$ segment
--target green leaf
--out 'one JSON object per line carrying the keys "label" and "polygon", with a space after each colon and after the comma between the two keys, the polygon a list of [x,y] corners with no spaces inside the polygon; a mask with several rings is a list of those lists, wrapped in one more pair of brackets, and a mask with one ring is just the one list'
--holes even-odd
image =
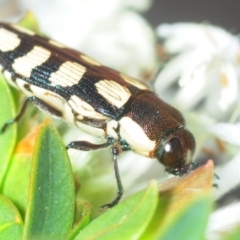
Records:
{"label": "green leaf", "polygon": [[39,130],[39,127],[34,128],[29,134],[18,143],[14,151],[12,159],[10,163],[8,171],[4,181],[2,189],[2,193],[12,201],[17,207],[22,215],[23,217],[26,211],[27,201],[29,182],[29,176],[33,151],[35,140]]}
{"label": "green leaf", "polygon": [[127,199],[112,209],[109,210],[89,224],[88,226],[81,231],[75,239],[85,240],[90,239],[104,240],[121,239],[137,239],[143,232],[147,226],[153,215],[157,205],[158,193],[158,187],[156,181],[152,181],[147,189],[138,193],[135,195]]}
{"label": "green leaf", "polygon": [[240,226],[238,223],[237,226],[234,227],[231,232],[227,234],[225,232],[221,235],[225,235],[224,236],[223,238],[219,238],[219,239],[224,240],[239,240],[240,232]]}
{"label": "green leaf", "polygon": [[15,240],[22,239],[23,223],[20,215],[18,211],[14,205],[13,206],[12,202],[5,197],[1,195],[0,196],[0,239]]}
{"label": "green leaf", "polygon": [[[211,208],[212,202],[209,198],[209,192],[212,187],[213,171],[213,165],[212,161],[208,161],[205,165],[200,167],[193,172],[182,177],[178,177],[172,178],[165,182],[161,183],[159,187],[160,195],[158,206],[152,219],[146,230],[140,239],[142,240],[149,239],[177,239],[185,239],[183,240],[192,239],[196,240],[203,239],[208,216],[211,212]],[[184,233],[190,234],[188,236]]]}
{"label": "green leaf", "polygon": [[2,194],[10,199],[16,206],[17,206],[23,217],[26,210],[27,201],[27,197],[29,182],[29,176],[31,160],[31,156],[26,156],[17,154],[16,156],[15,154],[10,165],[10,168],[7,175],[5,180],[3,186]]}
{"label": "green leaf", "polygon": [[40,32],[38,23],[36,18],[32,12],[31,11],[27,11],[25,15],[23,17],[18,23],[20,25],[37,33],[39,33]]}
{"label": "green leaf", "polygon": [[64,239],[71,229],[74,217],[74,181],[70,162],[65,147],[62,142],[61,138],[56,130],[49,120],[46,120],[42,125],[36,141],[31,170],[29,192],[28,201],[24,231],[24,239]]}
{"label": "green leaf", "polygon": [[190,240],[194,239],[195,240],[200,240],[204,239],[206,227],[208,222],[208,218],[211,212],[212,208],[212,201],[207,196],[203,196],[195,201],[190,203],[190,205],[185,209],[177,214],[174,220],[169,228],[164,231],[160,233],[157,239],[166,240],[178,239]]}
{"label": "green leaf", "polygon": [[76,237],[80,230],[84,229],[89,223],[90,221],[90,217],[91,207],[89,203],[87,201],[84,205],[84,207],[82,213],[82,218],[80,220],[74,227],[68,236],[67,239],[74,239]]}
{"label": "green leaf", "polygon": [[[11,157],[16,141],[16,126],[14,123],[13,126],[9,127],[5,132],[0,134],[0,151],[1,155],[0,162],[0,188],[2,192],[2,186],[4,177],[6,173],[7,168],[8,168]],[[13,98],[10,89],[2,75],[1,73],[0,76],[0,107],[1,111],[0,118],[0,130],[4,124],[10,119],[12,119],[15,114],[15,107]]]}

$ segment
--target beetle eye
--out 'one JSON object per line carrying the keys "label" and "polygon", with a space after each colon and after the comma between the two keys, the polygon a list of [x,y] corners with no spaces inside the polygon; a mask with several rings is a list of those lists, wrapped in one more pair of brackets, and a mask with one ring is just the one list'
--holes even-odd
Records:
{"label": "beetle eye", "polygon": [[179,167],[183,160],[184,159],[183,154],[183,149],[180,140],[177,138],[172,138],[171,140],[166,143],[160,159],[161,162],[166,166],[167,166],[171,168]]}
{"label": "beetle eye", "polygon": [[195,149],[195,141],[193,135],[186,129],[182,127],[182,128],[177,129],[177,131],[165,135],[165,136],[156,149],[156,156],[161,163],[165,165],[167,171],[174,174],[175,175],[182,175],[187,172],[187,169],[189,169],[185,167],[190,165],[192,161],[192,157]]}

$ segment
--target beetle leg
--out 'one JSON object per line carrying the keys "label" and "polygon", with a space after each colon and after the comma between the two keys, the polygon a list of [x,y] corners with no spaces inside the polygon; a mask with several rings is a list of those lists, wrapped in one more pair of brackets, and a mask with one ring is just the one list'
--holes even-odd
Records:
{"label": "beetle leg", "polygon": [[30,102],[34,103],[37,107],[46,112],[51,114],[52,115],[60,117],[61,115],[61,113],[38,98],[34,96],[30,96],[32,97],[27,98],[21,108],[20,111],[16,117],[7,121],[0,130],[0,133],[6,132],[4,131],[12,124],[20,120],[24,114],[26,110],[28,103]]}
{"label": "beetle leg", "polygon": [[[113,164],[115,176],[117,184],[118,191],[117,193],[117,197],[110,203],[101,206],[101,209],[110,208],[116,205],[121,199],[124,192],[123,186],[121,180],[118,167],[117,158],[120,152],[119,145],[117,145],[112,147],[113,160]],[[108,138],[106,142],[107,143],[99,144],[95,144],[85,141],[74,141],[67,145],[66,148],[66,149],[70,149],[70,148],[79,150],[88,151],[95,150],[107,147],[108,146],[113,144],[115,140],[112,138]]]}
{"label": "beetle leg", "polygon": [[117,158],[119,154],[119,147],[117,146],[113,146],[112,148],[113,160],[113,164],[117,186],[118,190],[116,198],[110,203],[106,204],[105,203],[102,207],[101,205],[101,209],[110,208],[118,204],[121,199],[124,192],[123,186],[121,180],[118,167]]}
{"label": "beetle leg", "polygon": [[72,149],[80,150],[84,151],[88,151],[95,150],[108,147],[109,145],[113,144],[113,140],[114,141],[112,138],[108,138],[106,142],[102,144],[95,144],[85,141],[73,141],[69,143],[66,147],[67,150],[71,148]]}
{"label": "beetle leg", "polygon": [[38,108],[46,113],[48,113],[53,116],[58,117],[62,117],[62,113],[61,112],[57,110],[53,107],[45,103],[45,102],[38,98],[34,96],[33,96],[26,99],[30,102],[31,102],[38,107]]}
{"label": "beetle leg", "polygon": [[29,97],[24,103],[19,113],[15,118],[11,119],[10,119],[5,123],[1,129],[0,133],[1,132],[2,133],[4,133],[7,128],[12,124],[18,121],[19,120],[20,120],[24,113],[27,107],[29,101]]}

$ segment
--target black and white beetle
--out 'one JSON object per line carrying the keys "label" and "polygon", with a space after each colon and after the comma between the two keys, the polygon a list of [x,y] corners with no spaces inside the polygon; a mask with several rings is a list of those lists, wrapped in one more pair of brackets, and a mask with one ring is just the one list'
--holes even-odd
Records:
{"label": "black and white beetle", "polygon": [[3,133],[7,127],[21,117],[25,110],[28,102],[32,102],[40,109],[54,116],[63,118],[68,122],[94,135],[105,138],[106,142],[102,144],[95,144],[84,141],[74,141],[67,145],[67,149],[71,148],[86,151],[104,148],[111,145],[113,157],[115,174],[118,187],[118,195],[111,203],[104,205],[104,207],[111,207],[117,204],[122,197],[123,189],[117,166],[117,157],[121,151],[132,150],[150,158],[156,158],[166,166],[166,171],[175,175],[182,175],[187,173],[192,162],[192,158],[195,148],[194,136],[186,129],[184,119],[180,112],[163,101],[143,83],[123,74],[104,66],[87,56],[75,50],[68,48],[57,42],[37,35],[33,32],[20,26],[12,24],[0,23],[0,69],[9,83],[23,92],[28,97],[16,118],[9,121],[0,129]]}

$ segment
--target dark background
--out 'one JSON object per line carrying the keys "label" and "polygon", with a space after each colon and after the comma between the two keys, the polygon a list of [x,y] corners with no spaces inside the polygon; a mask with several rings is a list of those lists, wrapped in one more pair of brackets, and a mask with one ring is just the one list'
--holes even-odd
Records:
{"label": "dark background", "polygon": [[188,22],[207,22],[216,25],[220,26],[233,33],[240,33],[240,0],[203,0],[199,1],[189,0],[154,0],[153,5],[144,15],[150,22],[154,27],[158,26],[161,23]]}

